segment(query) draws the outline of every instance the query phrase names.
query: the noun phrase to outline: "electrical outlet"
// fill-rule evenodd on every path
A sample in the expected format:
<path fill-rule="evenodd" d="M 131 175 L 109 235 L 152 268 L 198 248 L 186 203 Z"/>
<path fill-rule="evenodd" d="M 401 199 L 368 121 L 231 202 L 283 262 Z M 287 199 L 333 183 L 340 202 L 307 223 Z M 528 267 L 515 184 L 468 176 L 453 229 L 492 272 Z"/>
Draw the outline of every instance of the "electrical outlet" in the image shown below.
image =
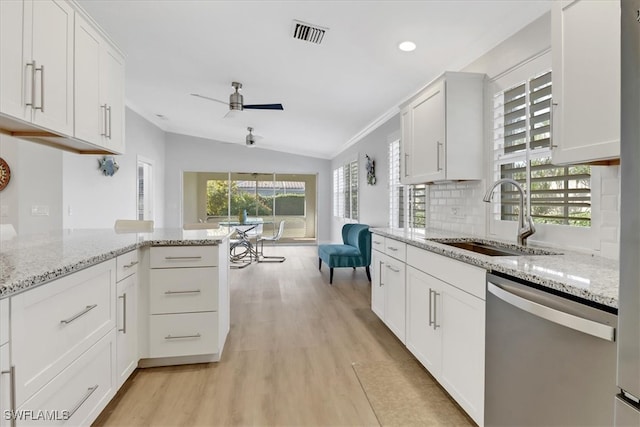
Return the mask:
<path fill-rule="evenodd" d="M 31 215 L 34 216 L 49 216 L 49 206 L 45 205 L 32 205 L 31 210 Z"/>

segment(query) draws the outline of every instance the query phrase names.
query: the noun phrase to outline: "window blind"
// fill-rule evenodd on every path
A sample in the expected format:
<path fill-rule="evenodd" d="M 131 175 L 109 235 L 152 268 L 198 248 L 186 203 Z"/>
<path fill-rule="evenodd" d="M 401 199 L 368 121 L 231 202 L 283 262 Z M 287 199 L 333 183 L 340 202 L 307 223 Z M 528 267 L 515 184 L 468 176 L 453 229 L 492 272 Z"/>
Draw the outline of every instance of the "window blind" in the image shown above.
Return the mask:
<path fill-rule="evenodd" d="M 333 170 L 333 216 L 352 219 L 358 219 L 358 162 L 355 160 Z"/>
<path fill-rule="evenodd" d="M 550 139 L 551 135 L 552 75 L 550 71 L 494 95 L 494 173 L 496 178 L 510 178 L 520 183 L 527 191 L 528 203 L 531 215 L 536 223 L 547 223 L 577 226 L 591 226 L 591 212 L 590 165 L 556 166 L 551 163 Z M 498 220 L 517 220 L 519 200 L 519 193 L 511 184 L 503 184 L 499 190 L 500 197 L 494 197 L 494 212 Z"/>
<path fill-rule="evenodd" d="M 405 187 L 401 184 L 400 165 L 400 140 L 389 143 L 389 194 L 389 228 L 404 228 L 405 218 L 405 208 L 404 197 Z"/>

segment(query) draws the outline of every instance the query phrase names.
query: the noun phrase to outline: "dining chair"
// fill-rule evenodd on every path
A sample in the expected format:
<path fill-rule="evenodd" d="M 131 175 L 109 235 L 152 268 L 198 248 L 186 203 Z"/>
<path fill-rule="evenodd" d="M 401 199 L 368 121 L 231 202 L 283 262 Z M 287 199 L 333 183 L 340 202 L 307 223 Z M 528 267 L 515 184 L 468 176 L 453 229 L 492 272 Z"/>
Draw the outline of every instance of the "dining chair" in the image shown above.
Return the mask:
<path fill-rule="evenodd" d="M 260 245 L 260 248 L 258 252 L 258 262 L 283 262 L 287 259 L 282 256 L 264 256 L 263 249 L 264 251 L 264 242 L 267 241 L 275 243 L 280 240 L 283 234 L 285 224 L 285 220 L 281 220 L 279 224 L 278 231 L 274 236 L 262 237 L 258 238 L 256 245 Z"/>
<path fill-rule="evenodd" d="M 152 232 L 154 229 L 154 220 L 137 220 L 119 219 L 115 221 L 114 228 L 116 233 L 139 232 Z"/>

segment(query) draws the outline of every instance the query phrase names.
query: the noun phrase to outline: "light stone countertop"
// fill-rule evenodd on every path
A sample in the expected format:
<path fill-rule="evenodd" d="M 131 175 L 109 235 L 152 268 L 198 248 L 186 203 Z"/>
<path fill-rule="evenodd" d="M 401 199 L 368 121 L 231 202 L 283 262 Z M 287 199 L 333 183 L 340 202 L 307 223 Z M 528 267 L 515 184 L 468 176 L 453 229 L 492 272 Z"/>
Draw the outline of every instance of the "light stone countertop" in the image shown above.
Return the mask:
<path fill-rule="evenodd" d="M 432 241 L 428 239 L 446 239 L 450 241 L 461 241 L 471 238 L 478 241 L 499 242 L 505 245 L 517 247 L 514 243 L 496 239 L 489 239 L 476 236 L 470 236 L 435 230 L 427 230 L 425 235 L 387 228 L 371 228 L 373 233 L 401 241 L 413 246 L 446 256 L 470 264 L 481 267 L 490 272 L 498 272 L 590 301 L 617 309 L 618 305 L 619 267 L 618 261 L 597 256 L 560 249 L 531 245 L 530 248 L 560 253 L 553 255 L 488 256 Z"/>
<path fill-rule="evenodd" d="M 192 230 L 172 229 L 158 229 L 148 233 L 117 233 L 112 229 L 96 229 L 92 230 L 65 230 L 17 238 L 0 242 L 0 299 L 43 284 L 115 257 L 119 255 L 143 246 L 194 245 L 217 245 L 229 237 L 229 231 L 218 229 Z"/>

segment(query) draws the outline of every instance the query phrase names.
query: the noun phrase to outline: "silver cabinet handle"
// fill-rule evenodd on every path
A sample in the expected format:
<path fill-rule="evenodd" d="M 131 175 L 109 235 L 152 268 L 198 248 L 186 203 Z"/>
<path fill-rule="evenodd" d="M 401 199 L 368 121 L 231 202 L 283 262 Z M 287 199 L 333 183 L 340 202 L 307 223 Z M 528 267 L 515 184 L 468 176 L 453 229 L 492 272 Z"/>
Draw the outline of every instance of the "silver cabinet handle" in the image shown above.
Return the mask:
<path fill-rule="evenodd" d="M 404 170 L 404 176 L 407 177 L 409 176 L 408 171 L 408 161 L 409 153 L 405 153 L 404 156 L 404 160 L 405 165 Z"/>
<path fill-rule="evenodd" d="M 108 116 L 107 127 L 108 131 L 107 135 L 106 135 L 108 139 L 111 139 L 112 134 L 111 131 L 111 106 L 107 106 L 106 111 L 107 109 Z"/>
<path fill-rule="evenodd" d="M 391 270 L 392 272 L 399 273 L 400 271 L 400 270 L 395 268 L 388 264 L 387 263 L 387 268 Z"/>
<path fill-rule="evenodd" d="M 429 314 L 428 312 L 429 321 L 428 326 L 432 326 L 434 322 L 432 320 L 432 296 L 433 292 L 431 288 L 429 288 L 429 303 L 428 301 L 429 307 Z"/>
<path fill-rule="evenodd" d="M 181 260 L 198 259 L 202 259 L 202 256 L 167 256 L 166 255 L 165 260 Z"/>
<path fill-rule="evenodd" d="M 443 144 L 439 141 L 437 141 L 437 171 L 441 171 L 442 169 L 440 162 L 441 151 L 441 147 Z"/>
<path fill-rule="evenodd" d="M 15 378 L 15 366 L 10 366 L 10 369 L 5 371 L 0 371 L 0 375 L 9 375 L 10 393 L 10 400 L 11 420 L 11 427 L 15 427 L 16 423 L 16 398 L 15 393 L 16 389 Z M 4 414 L 1 415 L 4 416 Z"/>
<path fill-rule="evenodd" d="M 93 309 L 97 307 L 97 303 L 92 305 L 86 306 L 86 308 L 80 312 L 73 316 L 67 319 L 61 320 L 60 323 L 65 324 L 69 324 L 71 323 L 80 317 L 86 314 Z"/>
<path fill-rule="evenodd" d="M 395 247 L 387 246 L 387 250 L 388 249 L 395 252 L 396 251 L 400 250 L 399 249 Z"/>
<path fill-rule="evenodd" d="M 187 294 L 191 294 L 200 293 L 201 292 L 200 288 L 195 290 L 176 291 L 172 291 L 170 290 L 165 292 L 164 294 L 167 295 L 174 295 Z"/>
<path fill-rule="evenodd" d="M 176 336 L 168 335 L 163 339 L 167 340 L 178 339 L 197 338 L 201 338 L 201 334 L 199 333 L 197 333 L 193 335 L 184 335 Z"/>
<path fill-rule="evenodd" d="M 127 296 L 126 292 L 118 298 L 123 300 L 123 327 L 120 329 L 117 330 L 123 333 L 126 334 L 127 314 L 127 307 L 126 309 L 127 303 Z"/>
<path fill-rule="evenodd" d="M 383 244 L 379 241 L 373 241 L 374 246 L 375 245 L 378 245 Z"/>
<path fill-rule="evenodd" d="M 437 297 L 441 294 L 434 290 L 433 293 L 434 296 L 433 301 L 433 322 L 434 330 L 440 327 L 442 325 L 437 324 Z"/>
<path fill-rule="evenodd" d="M 503 301 L 531 314 L 549 321 L 589 335 L 609 341 L 615 341 L 615 328 L 604 324 L 580 317 L 561 311 L 549 307 L 519 296 L 507 291 L 494 283 L 488 282 L 488 291 Z"/>
<path fill-rule="evenodd" d="M 97 389 L 98 388 L 98 384 L 88 388 L 86 393 L 71 410 L 68 411 L 69 415 L 68 414 L 68 419 L 70 419 L 77 411 L 89 398 Z"/>
<path fill-rule="evenodd" d="M 381 287 L 385 285 L 384 284 L 382 278 L 382 267 L 384 264 L 384 262 L 383 261 L 379 261 L 379 276 L 380 282 L 379 286 Z"/>
<path fill-rule="evenodd" d="M 45 112 L 44 103 L 45 98 L 44 93 L 45 70 L 44 65 L 39 66 L 41 67 L 35 67 L 34 65 L 34 77 L 36 72 L 40 71 L 40 81 L 41 87 L 40 96 L 41 94 L 40 101 L 40 105 L 39 107 L 35 106 L 35 101 L 34 104 L 33 109 L 38 110 L 39 110 L 44 113 Z M 34 86 L 35 88 L 35 83 Z"/>
<path fill-rule="evenodd" d="M 102 115 L 103 127 L 103 131 L 101 134 L 101 136 L 107 137 L 107 104 L 102 104 L 104 105 L 100 105 L 100 109 L 103 111 Z"/>
<path fill-rule="evenodd" d="M 140 262 L 138 261 L 133 261 L 128 264 L 122 266 L 124 267 L 122 268 L 126 269 L 130 268 L 138 264 Z"/>
<path fill-rule="evenodd" d="M 36 63 L 35 61 L 31 61 L 26 63 L 26 68 L 31 66 L 31 91 L 30 102 L 25 102 L 25 106 L 29 106 L 33 109 L 35 105 L 35 71 Z"/>

